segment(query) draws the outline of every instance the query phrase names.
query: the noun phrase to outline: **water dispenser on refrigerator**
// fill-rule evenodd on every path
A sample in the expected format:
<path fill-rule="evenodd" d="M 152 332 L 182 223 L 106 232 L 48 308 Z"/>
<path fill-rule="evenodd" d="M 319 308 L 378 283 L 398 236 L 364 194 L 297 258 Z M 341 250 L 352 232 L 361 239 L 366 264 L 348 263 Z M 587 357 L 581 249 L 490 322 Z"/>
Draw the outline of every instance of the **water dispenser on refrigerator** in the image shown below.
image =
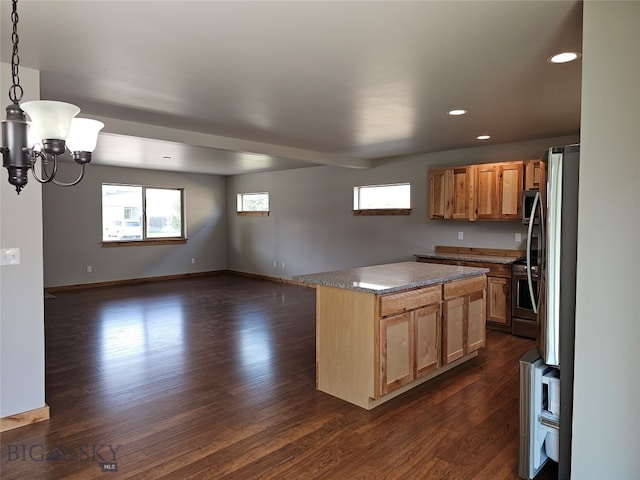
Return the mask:
<path fill-rule="evenodd" d="M 543 363 L 537 349 L 533 349 L 522 357 L 520 361 L 520 445 L 519 476 L 524 479 L 530 480 L 534 478 L 546 463 L 548 459 L 558 462 L 559 456 L 559 421 L 560 409 L 559 386 L 559 374 L 558 370 Z"/>

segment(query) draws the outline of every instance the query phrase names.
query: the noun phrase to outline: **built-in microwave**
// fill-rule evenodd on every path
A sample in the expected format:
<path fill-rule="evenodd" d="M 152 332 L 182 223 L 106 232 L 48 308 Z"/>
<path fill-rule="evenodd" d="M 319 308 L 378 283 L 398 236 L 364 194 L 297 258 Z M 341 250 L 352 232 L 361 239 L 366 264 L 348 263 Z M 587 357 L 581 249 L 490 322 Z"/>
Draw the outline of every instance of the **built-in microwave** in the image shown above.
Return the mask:
<path fill-rule="evenodd" d="M 522 211 L 522 224 L 528 224 L 531 214 L 535 197 L 539 190 L 528 190 L 523 192 Z M 534 219 L 534 223 L 537 224 L 539 223 L 539 219 L 537 213 Z"/>

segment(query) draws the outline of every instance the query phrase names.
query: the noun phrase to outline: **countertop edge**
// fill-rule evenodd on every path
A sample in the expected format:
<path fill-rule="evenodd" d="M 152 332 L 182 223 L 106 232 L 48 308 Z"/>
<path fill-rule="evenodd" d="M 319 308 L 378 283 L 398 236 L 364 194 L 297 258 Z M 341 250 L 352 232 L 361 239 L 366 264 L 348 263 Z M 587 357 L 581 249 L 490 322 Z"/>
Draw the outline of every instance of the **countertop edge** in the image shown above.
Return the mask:
<path fill-rule="evenodd" d="M 434 285 L 446 283 L 452 281 L 486 274 L 491 271 L 487 268 L 481 268 L 469 267 L 476 271 L 448 275 L 443 277 L 428 279 L 428 280 L 413 282 L 403 285 L 391 287 L 384 289 L 370 289 L 354 285 L 326 280 L 320 280 L 311 278 L 316 274 L 306 275 L 300 275 L 292 277 L 295 280 L 307 283 L 312 284 L 368 293 L 381 295 Z"/>
<path fill-rule="evenodd" d="M 449 254 L 431 253 L 429 254 L 422 253 L 418 254 L 414 254 L 414 258 L 421 258 L 441 260 L 466 261 L 472 262 L 505 265 L 511 265 L 516 261 L 518 257 L 485 256 L 462 254 Z"/>

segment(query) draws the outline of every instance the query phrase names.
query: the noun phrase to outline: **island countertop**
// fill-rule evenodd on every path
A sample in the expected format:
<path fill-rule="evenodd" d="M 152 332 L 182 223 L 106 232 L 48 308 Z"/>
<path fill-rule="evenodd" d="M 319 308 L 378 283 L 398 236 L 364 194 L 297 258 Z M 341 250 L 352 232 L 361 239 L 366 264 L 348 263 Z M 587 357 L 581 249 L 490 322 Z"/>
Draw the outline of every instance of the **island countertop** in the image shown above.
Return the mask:
<path fill-rule="evenodd" d="M 376 294 L 384 294 L 443 283 L 464 278 L 471 277 L 488 273 L 490 269 L 412 262 L 402 262 L 400 263 L 386 264 L 319 273 L 294 276 L 295 280 L 311 284 L 321 285 Z"/>

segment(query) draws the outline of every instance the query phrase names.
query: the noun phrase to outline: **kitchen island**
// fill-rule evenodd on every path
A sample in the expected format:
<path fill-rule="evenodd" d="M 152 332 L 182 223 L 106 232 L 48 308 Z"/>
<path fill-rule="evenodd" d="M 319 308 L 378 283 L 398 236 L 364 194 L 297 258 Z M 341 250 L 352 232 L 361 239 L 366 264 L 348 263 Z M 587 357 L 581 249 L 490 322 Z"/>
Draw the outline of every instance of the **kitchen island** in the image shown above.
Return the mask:
<path fill-rule="evenodd" d="M 486 312 L 485 303 L 486 274 L 489 269 L 410 262 L 403 262 L 330 272 L 296 276 L 295 280 L 316 285 L 316 383 L 317 389 L 364 408 L 370 409 L 476 356 L 484 345 Z"/>

